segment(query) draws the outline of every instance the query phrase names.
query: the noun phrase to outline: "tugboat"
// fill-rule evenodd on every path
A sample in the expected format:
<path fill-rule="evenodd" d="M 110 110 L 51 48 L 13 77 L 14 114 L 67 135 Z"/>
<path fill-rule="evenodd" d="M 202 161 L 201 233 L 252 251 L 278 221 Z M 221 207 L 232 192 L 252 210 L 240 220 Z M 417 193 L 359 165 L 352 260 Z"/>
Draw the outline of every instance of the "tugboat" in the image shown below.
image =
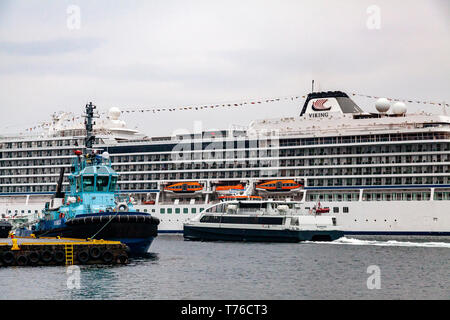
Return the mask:
<path fill-rule="evenodd" d="M 69 176 L 70 192 L 66 195 L 61 192 L 64 170 L 61 171 L 57 191 L 51 203 L 47 203 L 43 213 L 43 217 L 31 228 L 36 237 L 54 237 L 58 236 L 70 238 L 115 240 L 126 244 L 130 250 L 130 254 L 143 254 L 147 252 L 152 242 L 157 235 L 159 220 L 147 213 L 137 212 L 133 207 L 133 199 L 119 195 L 117 185 L 119 174 L 112 169 L 109 155 L 106 151 L 100 156 L 98 151 L 91 149 L 95 138 L 92 134 L 94 111 L 95 107 L 91 103 L 86 106 L 86 151 L 85 155 L 80 149 L 75 151 L 76 157 L 73 162 L 71 175 Z"/>
<path fill-rule="evenodd" d="M 232 200 L 216 204 L 203 211 L 197 216 L 184 224 L 184 239 L 190 240 L 215 241 L 213 240 L 226 241 L 273 242 L 329 241 L 333 241 L 345 235 L 336 224 L 336 218 L 331 216 L 300 214 L 300 203 L 292 201 L 252 200 Z"/>
<path fill-rule="evenodd" d="M 12 228 L 12 224 L 7 221 L 3 220 L 0 220 L 0 238 L 8 238 L 10 232 Z"/>

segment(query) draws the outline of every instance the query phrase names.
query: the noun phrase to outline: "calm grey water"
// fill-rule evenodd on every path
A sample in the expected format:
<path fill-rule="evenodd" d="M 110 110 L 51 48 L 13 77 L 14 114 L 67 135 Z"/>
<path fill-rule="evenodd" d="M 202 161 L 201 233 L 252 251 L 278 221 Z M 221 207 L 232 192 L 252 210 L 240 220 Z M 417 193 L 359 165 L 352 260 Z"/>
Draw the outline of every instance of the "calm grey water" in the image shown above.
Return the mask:
<path fill-rule="evenodd" d="M 26 267 L 0 268 L 0 299 L 252 299 L 443 299 L 450 299 L 450 239 L 403 239 L 392 241 L 382 238 L 357 240 L 349 237 L 331 244 L 319 243 L 284 244 L 205 242 L 183 241 L 182 236 L 167 235 L 158 237 L 152 245 L 149 257 L 136 259 L 126 266 L 80 266 L 80 289 L 68 289 L 66 267 Z M 368 290 L 367 281 L 371 274 L 367 273 L 367 268 L 372 265 L 379 266 L 381 288 Z"/>

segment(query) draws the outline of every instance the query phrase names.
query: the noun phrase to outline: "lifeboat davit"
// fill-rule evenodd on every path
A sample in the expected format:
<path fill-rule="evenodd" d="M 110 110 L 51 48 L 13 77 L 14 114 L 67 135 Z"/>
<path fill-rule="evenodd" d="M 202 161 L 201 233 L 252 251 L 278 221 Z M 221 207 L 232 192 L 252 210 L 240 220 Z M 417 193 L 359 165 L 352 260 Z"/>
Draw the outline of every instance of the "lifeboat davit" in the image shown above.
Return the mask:
<path fill-rule="evenodd" d="M 245 190 L 245 187 L 241 184 L 237 184 L 239 185 L 227 185 L 217 186 L 216 188 L 216 192 L 219 194 L 229 194 L 233 192 L 234 191 L 241 191 L 241 192 Z"/>
<path fill-rule="evenodd" d="M 268 192 L 292 192 L 296 191 L 302 187 L 302 185 L 298 183 L 293 180 L 273 180 L 271 181 L 265 182 L 257 185 L 256 190 Z"/>
<path fill-rule="evenodd" d="M 196 182 L 184 182 L 180 183 L 176 183 L 168 186 L 164 188 L 165 191 L 178 194 L 193 194 L 202 192 L 203 188 L 203 187 L 200 183 Z"/>

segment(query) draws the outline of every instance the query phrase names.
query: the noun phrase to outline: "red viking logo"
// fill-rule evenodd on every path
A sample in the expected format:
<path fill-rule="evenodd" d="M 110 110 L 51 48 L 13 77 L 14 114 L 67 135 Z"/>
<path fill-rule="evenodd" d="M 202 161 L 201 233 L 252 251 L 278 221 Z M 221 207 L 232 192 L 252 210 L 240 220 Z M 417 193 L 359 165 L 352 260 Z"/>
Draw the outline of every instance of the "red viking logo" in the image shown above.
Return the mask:
<path fill-rule="evenodd" d="M 332 106 L 326 107 L 323 105 L 329 100 L 327 99 L 319 99 L 313 102 L 312 110 L 313 109 L 315 111 L 327 111 L 331 109 L 331 107 Z"/>

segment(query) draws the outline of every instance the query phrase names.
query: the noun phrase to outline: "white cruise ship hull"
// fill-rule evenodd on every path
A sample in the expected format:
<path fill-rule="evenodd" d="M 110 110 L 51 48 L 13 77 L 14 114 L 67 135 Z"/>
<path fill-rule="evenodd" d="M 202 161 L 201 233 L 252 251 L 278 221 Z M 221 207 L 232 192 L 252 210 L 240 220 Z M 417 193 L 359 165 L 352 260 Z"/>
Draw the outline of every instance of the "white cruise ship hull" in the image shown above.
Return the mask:
<path fill-rule="evenodd" d="M 355 201 L 327 202 L 323 201 L 321 206 L 330 208 L 330 212 L 323 215 L 332 215 L 337 218 L 337 222 L 346 234 L 373 235 L 437 235 L 450 236 L 450 222 L 449 201 Z M 142 212 L 148 212 L 161 221 L 158 229 L 158 233 L 183 233 L 183 223 L 197 215 L 202 209 L 207 208 L 210 204 L 177 204 L 157 204 L 155 205 L 135 205 L 136 209 Z M 1 212 L 5 212 L 5 210 L 23 212 L 40 212 L 45 204 L 32 204 L 28 205 L 9 205 L 0 207 Z M 316 202 L 304 202 L 301 207 L 305 214 L 309 214 L 311 208 L 315 206 Z M 337 207 L 338 212 L 334 212 Z"/>
<path fill-rule="evenodd" d="M 361 202 L 323 202 L 322 206 L 331 208 L 330 213 L 323 215 L 331 215 L 336 216 L 338 224 L 346 234 L 375 235 L 443 235 L 450 236 L 450 222 L 449 201 L 400 201 L 396 202 L 392 201 L 366 201 Z M 191 212 L 191 208 L 197 208 L 198 215 L 198 209 L 207 207 L 206 205 L 184 206 L 180 206 L 181 213 L 161 214 L 161 209 L 174 208 L 176 206 L 166 205 L 154 205 L 152 206 L 135 206 L 138 210 L 142 211 L 146 210 L 156 217 L 161 221 L 159 228 L 159 233 L 181 233 L 183 230 L 183 223 L 194 216 Z M 312 208 L 316 203 L 306 201 L 302 207 L 305 213 L 309 212 L 308 208 Z M 187 208 L 189 213 L 183 213 L 183 208 Z M 334 208 L 339 208 L 339 212 L 334 214 Z M 344 214 L 344 208 L 348 208 L 348 212 Z M 154 208 L 155 212 L 151 211 Z"/>

